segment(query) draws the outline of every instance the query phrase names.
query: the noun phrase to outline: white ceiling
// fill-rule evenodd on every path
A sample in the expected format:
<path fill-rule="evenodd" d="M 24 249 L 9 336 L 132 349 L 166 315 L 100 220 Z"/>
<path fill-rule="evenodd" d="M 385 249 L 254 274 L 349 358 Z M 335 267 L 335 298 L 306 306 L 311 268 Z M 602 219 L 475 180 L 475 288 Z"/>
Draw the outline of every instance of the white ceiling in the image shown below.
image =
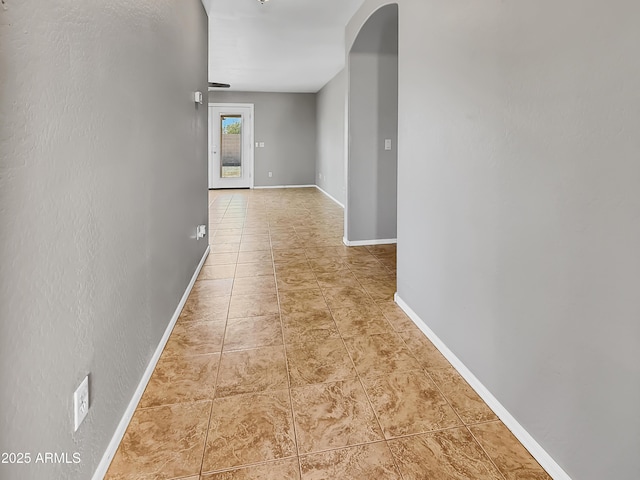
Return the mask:
<path fill-rule="evenodd" d="M 344 65 L 344 27 L 365 0 L 270 0 L 263 5 L 256 0 L 202 0 L 209 15 L 209 81 L 231 84 L 231 90 L 240 91 L 284 92 L 318 92 Z"/>

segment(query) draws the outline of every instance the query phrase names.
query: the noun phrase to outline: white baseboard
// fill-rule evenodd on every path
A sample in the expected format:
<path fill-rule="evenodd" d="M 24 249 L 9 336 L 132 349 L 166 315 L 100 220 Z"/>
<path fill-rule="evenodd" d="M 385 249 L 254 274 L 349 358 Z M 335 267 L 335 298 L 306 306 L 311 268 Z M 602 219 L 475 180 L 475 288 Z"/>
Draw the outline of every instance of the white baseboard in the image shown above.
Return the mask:
<path fill-rule="evenodd" d="M 103 480 L 131 420 L 164 348 L 169 338 L 181 312 L 210 251 L 210 247 L 208 246 L 178 306 L 175 311 L 167 328 L 147 367 L 129 404 L 92 478 L 92 480 Z"/>
<path fill-rule="evenodd" d="M 332 200 L 337 204 L 344 209 L 346 207 L 334 197 L 327 192 L 323 189 L 317 185 L 314 186 L 319 190 L 325 195 Z"/>
<path fill-rule="evenodd" d="M 313 188 L 317 186 L 313 185 L 308 184 L 310 185 L 289 185 L 269 186 L 255 186 L 252 188 L 257 189 L 273 189 L 294 188 Z"/>
<path fill-rule="evenodd" d="M 389 239 L 378 239 L 374 240 L 354 241 L 350 241 L 344 236 L 343 243 L 347 246 L 369 246 L 385 244 L 397 244 L 397 238 Z"/>
<path fill-rule="evenodd" d="M 417 326 L 431 341 L 436 347 L 485 402 L 554 480 L 572 480 L 569 476 L 542 447 L 490 392 L 480 381 L 427 325 L 396 293 L 394 297 L 395 301 Z"/>

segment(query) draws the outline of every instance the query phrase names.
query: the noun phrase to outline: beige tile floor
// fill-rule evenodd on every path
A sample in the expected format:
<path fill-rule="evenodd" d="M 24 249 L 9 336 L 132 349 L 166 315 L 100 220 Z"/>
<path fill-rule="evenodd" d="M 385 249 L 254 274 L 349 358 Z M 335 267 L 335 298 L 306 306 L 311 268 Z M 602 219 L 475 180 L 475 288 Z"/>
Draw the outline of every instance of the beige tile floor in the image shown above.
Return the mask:
<path fill-rule="evenodd" d="M 108 480 L 332 479 L 471 479 L 534 480 L 550 478 L 422 333 L 392 301 L 395 290 L 395 245 L 348 248 L 342 244 L 343 211 L 317 189 L 210 191 L 210 253 L 106 476 Z"/>

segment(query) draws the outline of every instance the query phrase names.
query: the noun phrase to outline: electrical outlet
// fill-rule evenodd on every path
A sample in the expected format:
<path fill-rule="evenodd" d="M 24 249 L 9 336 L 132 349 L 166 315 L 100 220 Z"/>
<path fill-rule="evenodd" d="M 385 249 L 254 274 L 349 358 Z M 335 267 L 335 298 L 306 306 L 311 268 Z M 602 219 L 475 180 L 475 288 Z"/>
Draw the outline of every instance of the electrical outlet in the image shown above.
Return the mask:
<path fill-rule="evenodd" d="M 263 142 L 259 142 L 259 146 L 260 148 L 264 148 L 265 147 L 265 143 Z"/>
<path fill-rule="evenodd" d="M 270 177 L 272 177 L 272 172 L 268 172 L 268 177 L 272 178 Z"/>
<path fill-rule="evenodd" d="M 202 224 L 204 225 L 198 225 L 196 231 L 196 239 L 198 240 L 205 237 L 206 235 L 206 225 Z"/>
<path fill-rule="evenodd" d="M 74 414 L 74 431 L 77 431 L 87 414 L 89 409 L 89 375 L 87 375 L 73 394 Z"/>

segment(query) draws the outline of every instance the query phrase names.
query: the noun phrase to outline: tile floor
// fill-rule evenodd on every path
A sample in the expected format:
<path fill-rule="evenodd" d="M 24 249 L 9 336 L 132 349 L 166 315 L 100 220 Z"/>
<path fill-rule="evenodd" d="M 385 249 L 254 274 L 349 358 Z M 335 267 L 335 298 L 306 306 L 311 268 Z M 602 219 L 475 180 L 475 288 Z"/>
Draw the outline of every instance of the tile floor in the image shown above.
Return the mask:
<path fill-rule="evenodd" d="M 343 211 L 316 189 L 210 191 L 210 253 L 106 476 L 108 480 L 337 479 L 521 479 L 534 480 L 550 478 L 428 340 L 393 302 L 395 287 L 395 245 L 348 248 L 342 244 Z"/>

